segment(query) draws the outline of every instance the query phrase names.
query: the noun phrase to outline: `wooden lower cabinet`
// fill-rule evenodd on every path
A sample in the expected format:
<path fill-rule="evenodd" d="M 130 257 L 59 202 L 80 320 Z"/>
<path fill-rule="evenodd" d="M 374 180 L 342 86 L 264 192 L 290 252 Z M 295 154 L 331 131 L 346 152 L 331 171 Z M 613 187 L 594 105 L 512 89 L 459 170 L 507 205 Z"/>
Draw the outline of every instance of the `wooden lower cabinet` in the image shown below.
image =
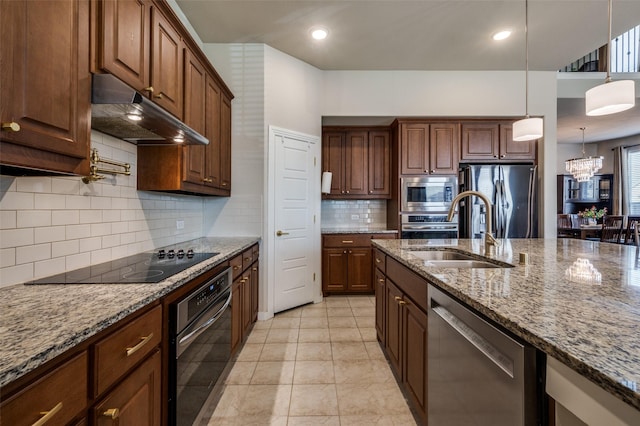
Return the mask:
<path fill-rule="evenodd" d="M 162 373 L 160 352 L 158 349 L 154 354 L 132 372 L 115 388 L 104 397 L 92 410 L 93 424 L 99 426 L 108 426 L 127 425 L 146 426 L 161 425 L 161 377 Z"/>
<path fill-rule="evenodd" d="M 259 290 L 259 273 L 258 262 L 259 252 L 258 245 L 256 244 L 239 255 L 231 259 L 230 263 L 233 273 L 231 312 L 232 321 L 231 328 L 232 332 L 231 339 L 231 353 L 233 354 L 237 352 L 248 335 L 254 323 L 257 319 Z"/>
<path fill-rule="evenodd" d="M 378 334 L 378 338 L 395 375 L 421 424 L 426 424 L 427 398 L 427 320 L 426 307 L 415 302 L 415 300 L 424 300 L 426 305 L 426 294 L 427 282 L 396 262 L 389 260 L 387 264 L 386 275 L 377 267 L 375 271 L 376 277 L 376 327 Z M 424 297 L 413 298 L 410 296 L 420 295 L 424 289 Z M 376 250 L 376 257 L 381 255 Z"/>

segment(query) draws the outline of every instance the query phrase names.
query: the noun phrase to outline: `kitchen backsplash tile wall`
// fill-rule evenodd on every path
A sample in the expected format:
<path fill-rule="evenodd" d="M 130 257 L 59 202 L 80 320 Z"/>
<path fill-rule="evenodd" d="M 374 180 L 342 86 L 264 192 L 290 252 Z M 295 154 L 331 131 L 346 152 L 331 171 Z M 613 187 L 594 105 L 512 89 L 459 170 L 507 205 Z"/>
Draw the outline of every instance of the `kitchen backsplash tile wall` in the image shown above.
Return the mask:
<path fill-rule="evenodd" d="M 321 218 L 322 228 L 355 229 L 361 228 L 382 229 L 386 229 L 386 200 L 323 200 L 321 207 Z"/>
<path fill-rule="evenodd" d="M 136 146 L 97 132 L 92 132 L 92 147 L 97 148 L 101 157 L 131 163 L 131 176 L 107 175 L 105 179 L 85 185 L 79 177 L 22 177 L 0 176 L 0 287 L 103 262 L 163 246 L 198 238 L 203 235 L 203 199 L 199 197 L 136 191 Z"/>

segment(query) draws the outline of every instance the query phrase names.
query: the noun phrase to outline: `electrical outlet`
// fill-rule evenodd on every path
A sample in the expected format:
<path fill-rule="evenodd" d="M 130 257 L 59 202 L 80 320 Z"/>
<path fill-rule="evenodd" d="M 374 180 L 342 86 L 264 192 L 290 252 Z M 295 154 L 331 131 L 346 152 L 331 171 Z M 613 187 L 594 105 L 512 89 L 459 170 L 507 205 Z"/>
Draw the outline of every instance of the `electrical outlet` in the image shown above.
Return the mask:
<path fill-rule="evenodd" d="M 179 230 L 184 229 L 184 220 L 177 220 L 176 223 L 176 229 Z"/>
<path fill-rule="evenodd" d="M 360 219 L 360 215 L 358 214 L 352 214 L 351 216 L 351 220 L 358 220 Z"/>

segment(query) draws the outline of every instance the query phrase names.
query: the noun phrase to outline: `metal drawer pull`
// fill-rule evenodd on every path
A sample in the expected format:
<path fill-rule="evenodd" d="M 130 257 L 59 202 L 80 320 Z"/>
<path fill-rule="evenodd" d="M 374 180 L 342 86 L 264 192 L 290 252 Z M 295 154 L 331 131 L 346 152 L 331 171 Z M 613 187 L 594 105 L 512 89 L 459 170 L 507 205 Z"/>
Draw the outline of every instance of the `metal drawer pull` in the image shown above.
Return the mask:
<path fill-rule="evenodd" d="M 343 240 L 342 243 L 345 244 L 351 244 L 354 242 L 351 240 Z"/>
<path fill-rule="evenodd" d="M 381 260 L 378 258 L 374 259 L 376 260 L 376 263 L 381 263 Z"/>
<path fill-rule="evenodd" d="M 112 408 L 107 410 L 102 413 L 102 416 L 111 418 L 113 420 L 117 419 L 119 416 L 119 409 L 117 408 Z"/>
<path fill-rule="evenodd" d="M 136 345 L 133 347 L 126 348 L 126 352 L 127 356 L 131 356 L 132 355 L 140 349 L 153 338 L 154 334 L 150 333 L 147 337 L 142 337 L 140 342 Z"/>
<path fill-rule="evenodd" d="M 39 414 L 43 416 L 39 420 L 32 424 L 32 426 L 41 426 L 43 425 L 62 409 L 64 403 L 60 402 L 54 406 L 51 410 L 47 411 L 40 412 Z"/>
<path fill-rule="evenodd" d="M 234 265 L 233 268 L 233 270 L 238 270 L 239 268 L 239 266 L 238 265 Z"/>

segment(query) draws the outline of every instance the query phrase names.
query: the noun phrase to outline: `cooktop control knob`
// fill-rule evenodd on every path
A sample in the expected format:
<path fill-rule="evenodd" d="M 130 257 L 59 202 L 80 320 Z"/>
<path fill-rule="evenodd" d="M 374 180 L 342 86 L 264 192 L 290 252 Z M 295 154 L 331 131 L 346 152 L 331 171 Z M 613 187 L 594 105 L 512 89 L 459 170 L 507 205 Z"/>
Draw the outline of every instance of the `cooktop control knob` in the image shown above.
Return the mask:
<path fill-rule="evenodd" d="M 194 256 L 194 252 L 193 249 L 189 249 L 186 254 L 187 258 L 192 258 Z"/>
<path fill-rule="evenodd" d="M 158 252 L 158 256 L 161 260 L 162 259 L 166 256 L 165 250 L 164 249 L 160 249 Z"/>
<path fill-rule="evenodd" d="M 168 251 L 167 256 L 167 257 L 171 259 L 175 257 L 175 251 L 172 249 Z"/>
<path fill-rule="evenodd" d="M 179 251 L 178 249 L 177 256 L 180 260 L 181 259 L 185 256 L 185 253 L 183 249 L 180 249 Z"/>

